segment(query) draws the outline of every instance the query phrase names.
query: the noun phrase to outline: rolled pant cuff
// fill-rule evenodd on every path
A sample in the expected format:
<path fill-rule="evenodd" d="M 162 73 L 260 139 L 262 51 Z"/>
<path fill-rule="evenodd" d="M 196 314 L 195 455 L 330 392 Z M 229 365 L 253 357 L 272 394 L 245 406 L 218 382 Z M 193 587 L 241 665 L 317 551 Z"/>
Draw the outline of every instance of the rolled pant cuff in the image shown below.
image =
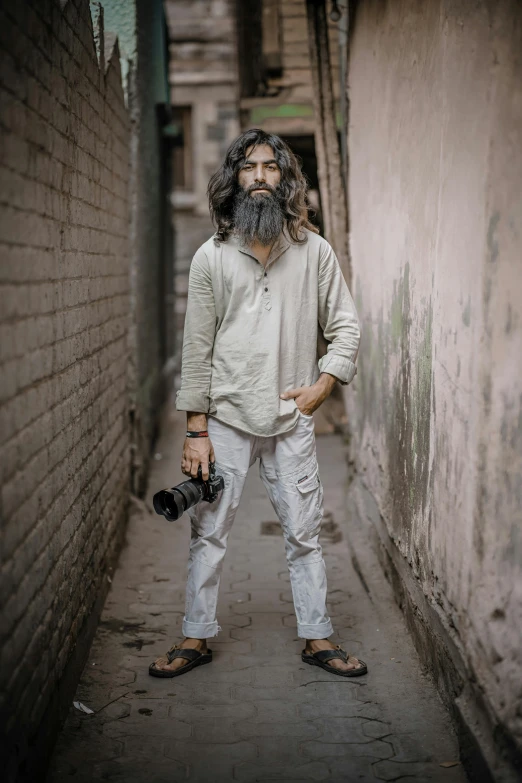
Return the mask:
<path fill-rule="evenodd" d="M 204 623 L 196 623 L 188 621 L 184 617 L 182 625 L 182 632 L 186 638 L 205 639 L 216 636 L 221 628 L 216 621 Z"/>
<path fill-rule="evenodd" d="M 332 624 L 329 619 L 326 623 L 304 625 L 298 623 L 297 628 L 299 638 L 308 639 L 323 639 L 329 637 L 334 633 Z"/>

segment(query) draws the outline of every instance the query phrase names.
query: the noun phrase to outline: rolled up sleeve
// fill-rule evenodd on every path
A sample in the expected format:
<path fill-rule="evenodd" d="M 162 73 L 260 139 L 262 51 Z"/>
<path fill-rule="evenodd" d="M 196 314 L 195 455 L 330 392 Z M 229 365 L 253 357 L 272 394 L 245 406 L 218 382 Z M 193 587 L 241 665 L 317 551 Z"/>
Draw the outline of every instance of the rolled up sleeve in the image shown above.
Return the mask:
<path fill-rule="evenodd" d="M 210 396 L 211 364 L 216 325 L 216 311 L 210 270 L 207 256 L 201 249 L 194 257 L 190 270 L 182 355 L 181 387 L 176 396 L 176 410 L 212 414 L 217 412 Z"/>
<path fill-rule="evenodd" d="M 357 371 L 355 364 L 360 342 L 360 328 L 356 309 L 335 254 L 329 244 L 325 243 L 319 267 L 319 322 L 325 338 L 329 343 L 326 354 L 318 361 L 319 371 L 334 375 L 344 386 L 352 381 Z"/>

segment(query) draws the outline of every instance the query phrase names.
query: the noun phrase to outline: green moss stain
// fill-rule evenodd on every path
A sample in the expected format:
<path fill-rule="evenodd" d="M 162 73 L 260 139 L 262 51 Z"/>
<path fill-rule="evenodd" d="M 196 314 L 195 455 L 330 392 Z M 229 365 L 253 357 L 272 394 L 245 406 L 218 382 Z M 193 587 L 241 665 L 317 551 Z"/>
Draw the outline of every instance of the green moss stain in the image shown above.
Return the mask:
<path fill-rule="evenodd" d="M 415 570 L 420 572 L 429 559 L 422 557 L 427 545 L 428 498 L 431 484 L 430 467 L 430 427 L 432 399 L 432 344 L 433 316 L 431 300 L 424 300 L 413 309 L 413 281 L 410 267 L 407 263 L 392 290 L 389 305 L 379 312 L 365 313 L 361 294 L 357 292 L 355 301 L 362 320 L 362 339 L 359 357 L 359 438 L 365 430 L 374 433 L 385 433 L 387 458 L 389 474 L 388 481 L 391 502 L 390 531 L 404 553 L 410 557 Z"/>
<path fill-rule="evenodd" d="M 422 315 L 420 324 L 421 330 L 421 338 L 416 353 L 414 364 L 413 386 L 411 400 L 413 432 L 413 455 L 415 460 L 414 495 L 412 510 L 416 510 L 424 506 L 427 494 L 429 462 L 432 377 L 432 310 L 431 302 Z"/>
<path fill-rule="evenodd" d="M 462 314 L 462 320 L 464 325 L 468 327 L 470 326 L 471 320 L 471 297 L 468 297 L 468 300 L 465 308 Z"/>
<path fill-rule="evenodd" d="M 412 314 L 410 269 L 406 264 L 403 274 L 394 287 L 388 324 L 384 324 L 384 351 L 386 355 L 386 364 L 397 368 L 393 375 L 388 377 L 388 388 L 380 392 L 388 397 L 389 403 L 385 422 L 390 474 L 390 489 L 392 501 L 392 526 L 394 535 L 411 551 L 415 522 L 421 518 L 426 507 L 429 489 L 430 426 L 432 386 L 432 301 L 425 303 L 420 310 Z"/>
<path fill-rule="evenodd" d="M 489 262 L 495 264 L 498 257 L 499 251 L 498 242 L 496 234 L 500 218 L 500 213 L 497 211 L 492 214 L 489 222 L 487 236 L 487 244 L 489 255 Z"/>
<path fill-rule="evenodd" d="M 359 412 L 357 426 L 360 438 L 367 422 L 370 422 L 373 429 L 381 427 L 383 423 L 382 395 L 380 391 L 386 382 L 387 373 L 386 356 L 384 350 L 383 327 L 382 312 L 378 319 L 377 325 L 370 320 L 365 320 L 363 302 L 361 293 L 358 289 L 354 297 L 357 310 L 362 322 L 361 344 L 358 359 L 358 366 L 357 383 L 361 390 L 359 397 Z"/>
<path fill-rule="evenodd" d="M 409 320 L 410 279 L 409 281 L 409 262 L 405 267 L 403 275 L 399 281 L 394 283 L 390 320 L 392 350 L 395 351 L 399 348 L 402 336 L 405 328 L 409 328 L 409 323 L 405 323 L 405 318 Z"/>
<path fill-rule="evenodd" d="M 277 106 L 257 106 L 252 108 L 250 115 L 252 124 L 258 124 L 268 119 L 275 118 L 297 118 L 312 117 L 314 114 L 313 107 L 307 104 L 282 104 Z"/>

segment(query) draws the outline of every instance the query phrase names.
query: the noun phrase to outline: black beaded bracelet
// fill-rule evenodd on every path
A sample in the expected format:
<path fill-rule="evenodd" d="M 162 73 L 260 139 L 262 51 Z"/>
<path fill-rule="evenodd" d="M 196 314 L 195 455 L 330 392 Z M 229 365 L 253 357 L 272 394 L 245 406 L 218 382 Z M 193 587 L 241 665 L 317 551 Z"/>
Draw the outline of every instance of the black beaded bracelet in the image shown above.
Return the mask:
<path fill-rule="evenodd" d="M 186 437 L 189 438 L 198 438 L 208 437 L 208 431 L 202 431 L 198 432 L 194 431 L 187 431 L 186 433 Z"/>

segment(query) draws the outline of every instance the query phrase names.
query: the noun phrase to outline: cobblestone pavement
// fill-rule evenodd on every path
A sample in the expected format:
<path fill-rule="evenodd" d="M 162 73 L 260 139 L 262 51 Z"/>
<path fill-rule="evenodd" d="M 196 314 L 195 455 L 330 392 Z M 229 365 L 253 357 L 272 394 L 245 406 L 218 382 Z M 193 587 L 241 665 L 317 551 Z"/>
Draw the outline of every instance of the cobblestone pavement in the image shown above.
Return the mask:
<path fill-rule="evenodd" d="M 212 643 L 214 662 L 174 679 L 153 679 L 147 674 L 148 663 L 180 638 L 189 529 L 187 518 L 173 524 L 137 505 L 132 514 L 128 537 L 76 697 L 95 712 L 87 715 L 72 707 L 56 747 L 47 783 L 110 781 L 125 783 L 235 782 L 394 781 L 461 783 L 466 780 L 461 766 L 440 767 L 459 758 L 447 715 L 429 679 L 423 675 L 401 615 L 378 568 L 370 571 L 372 602 L 354 570 L 342 530 L 351 523 L 342 518 L 346 469 L 342 444 L 337 436 L 323 436 L 317 440 L 327 513 L 323 541 L 329 577 L 330 610 L 337 633 L 334 639 L 369 663 L 369 676 L 346 680 L 300 662 L 303 641 L 296 639 L 295 619 L 281 536 L 254 465 L 231 536 L 223 575 L 218 616 L 222 631 Z M 168 414 L 150 478 L 150 492 L 181 480 L 179 465 L 184 419 L 177 413 Z"/>

